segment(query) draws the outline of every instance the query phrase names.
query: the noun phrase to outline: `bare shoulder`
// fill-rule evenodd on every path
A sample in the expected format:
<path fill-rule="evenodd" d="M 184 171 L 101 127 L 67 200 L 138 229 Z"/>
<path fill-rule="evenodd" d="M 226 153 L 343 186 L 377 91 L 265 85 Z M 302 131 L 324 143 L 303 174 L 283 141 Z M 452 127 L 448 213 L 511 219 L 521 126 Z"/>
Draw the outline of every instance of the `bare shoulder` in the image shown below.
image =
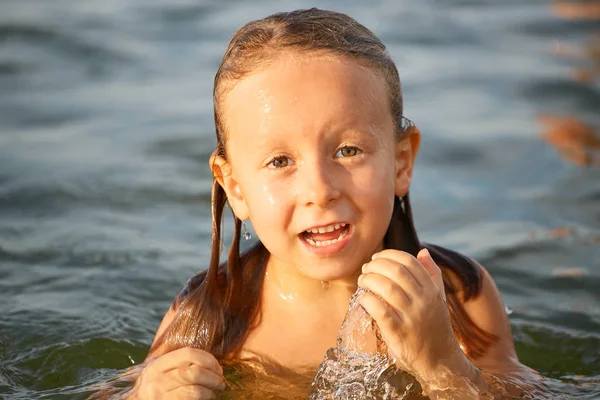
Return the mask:
<path fill-rule="evenodd" d="M 481 369 L 499 372 L 508 372 L 527 368 L 519 362 L 515 349 L 509 319 L 501 295 L 490 273 L 480 264 L 476 263 L 481 273 L 482 284 L 480 295 L 470 299 L 464 303 L 464 309 L 473 322 L 480 328 L 499 338 L 484 355 L 472 361 Z"/>
<path fill-rule="evenodd" d="M 200 286 L 204 280 L 206 275 L 206 271 L 203 271 L 190 278 L 179 292 L 163 317 L 161 322 L 158 327 L 154 337 L 148 354 L 146 360 L 160 356 L 165 352 L 163 346 L 156 346 L 161 340 L 163 336 L 176 318 L 179 308 L 183 301 L 187 298 L 189 294 Z"/>

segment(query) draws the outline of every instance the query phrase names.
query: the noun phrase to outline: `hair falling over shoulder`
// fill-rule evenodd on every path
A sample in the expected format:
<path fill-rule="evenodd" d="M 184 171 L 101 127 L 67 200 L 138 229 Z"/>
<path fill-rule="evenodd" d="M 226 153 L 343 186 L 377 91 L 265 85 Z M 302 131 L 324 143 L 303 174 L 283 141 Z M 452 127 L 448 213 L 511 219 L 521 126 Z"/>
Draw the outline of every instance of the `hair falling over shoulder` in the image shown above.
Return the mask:
<path fill-rule="evenodd" d="M 227 49 L 215 77 L 213 97 L 217 144 L 215 154 L 226 159 L 226 125 L 223 120 L 222 103 L 225 95 L 243 77 L 266 66 L 281 52 L 294 52 L 302 54 L 327 54 L 337 57 L 346 57 L 372 69 L 382 76 L 387 85 L 390 108 L 399 140 L 416 127 L 403 117 L 403 104 L 399 76 L 395 65 L 382 42 L 369 30 L 347 15 L 315 8 L 275 14 L 247 24 L 236 32 Z M 191 279 L 172 305 L 177 314 L 171 325 L 155 343 L 150 351 L 163 353 L 183 347 L 196 347 L 210 352 L 220 361 L 235 358 L 250 331 L 260 320 L 261 291 L 268 253 L 265 247 L 259 242 L 243 254 L 240 254 L 241 221 L 234 217 L 234 234 L 227 261 L 219 264 L 222 237 L 221 223 L 227 199 L 224 191 L 215 178 L 212 188 L 212 235 L 211 256 L 208 269 Z M 388 230 L 384 238 L 384 247 L 406 251 L 415 256 L 421 248 L 426 247 L 442 270 L 451 322 L 456 335 L 468 355 L 473 358 L 483 355 L 497 338 L 476 326 L 466 313 L 462 304 L 480 293 L 482 281 L 480 269 L 474 261 L 456 252 L 419 241 L 415 228 L 408 194 L 396 199 L 393 213 Z"/>

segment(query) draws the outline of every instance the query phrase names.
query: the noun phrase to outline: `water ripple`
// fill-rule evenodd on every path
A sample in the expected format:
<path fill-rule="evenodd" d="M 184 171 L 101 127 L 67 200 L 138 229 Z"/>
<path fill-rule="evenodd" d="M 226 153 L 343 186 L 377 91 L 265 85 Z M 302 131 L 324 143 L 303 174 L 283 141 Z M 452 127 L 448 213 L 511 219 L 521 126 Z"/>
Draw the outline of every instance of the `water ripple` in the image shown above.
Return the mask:
<path fill-rule="evenodd" d="M 46 46 L 62 53 L 65 57 L 86 60 L 93 62 L 101 61 L 107 63 L 115 63 L 130 62 L 132 59 L 126 54 L 118 52 L 104 44 L 93 43 L 89 41 L 84 41 L 80 36 L 61 31 L 56 28 L 18 24 L 10 24 L 5 22 L 0 25 L 0 44 L 12 41 L 21 41 L 35 45 Z"/>

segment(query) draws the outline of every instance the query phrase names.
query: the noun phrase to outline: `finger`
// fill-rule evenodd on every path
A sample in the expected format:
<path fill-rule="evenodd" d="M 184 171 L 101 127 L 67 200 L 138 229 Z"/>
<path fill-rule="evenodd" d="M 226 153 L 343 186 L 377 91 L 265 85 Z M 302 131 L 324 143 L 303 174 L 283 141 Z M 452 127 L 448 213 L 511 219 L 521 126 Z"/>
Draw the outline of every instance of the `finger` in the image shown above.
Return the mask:
<path fill-rule="evenodd" d="M 431 277 L 435 277 L 437 275 L 442 274 L 439 268 L 431 256 L 427 248 L 422 248 L 417 255 L 417 259 L 423 266 L 427 271 Z"/>
<path fill-rule="evenodd" d="M 369 273 L 360 276 L 358 282 L 359 286 L 374 294 L 396 309 L 401 309 L 411 304 L 412 300 L 411 296 L 400 286 L 383 275 L 375 273 Z"/>
<path fill-rule="evenodd" d="M 226 387 L 224 378 L 213 371 L 209 369 L 198 366 L 198 365 L 193 364 L 189 366 L 176 369 L 169 372 L 170 375 L 184 386 L 187 385 L 199 385 L 214 390 L 223 391 Z"/>
<path fill-rule="evenodd" d="M 160 364 L 160 368 L 164 373 L 180 367 L 183 365 L 197 365 L 211 370 L 220 375 L 223 375 L 223 369 L 213 355 L 201 349 L 186 347 L 188 348 L 182 348 L 165 354 L 157 359 L 155 362 Z"/>
<path fill-rule="evenodd" d="M 393 310 L 382 300 L 373 294 L 371 293 L 365 293 L 360 297 L 359 302 L 368 314 L 375 320 L 382 331 L 386 332 L 393 332 L 399 330 L 403 323 L 403 319 L 401 315 Z"/>
<path fill-rule="evenodd" d="M 384 276 L 403 288 L 409 293 L 413 294 L 417 294 L 422 291 L 423 285 L 420 283 L 411 270 L 404 265 L 396 261 L 385 258 L 378 258 L 364 265 L 362 270 L 364 274 L 378 274 Z"/>
<path fill-rule="evenodd" d="M 446 299 L 445 288 L 442 274 L 441 270 L 437 264 L 433 259 L 430 253 L 427 248 L 424 248 L 418 253 L 417 258 L 428 272 L 431 278 L 437 287 L 445 302 Z"/>
<path fill-rule="evenodd" d="M 188 385 L 186 386 L 181 386 L 168 392 L 166 397 L 169 399 L 178 400 L 182 399 L 187 400 L 201 400 L 216 399 L 216 393 L 209 389 L 200 385 Z"/>
<path fill-rule="evenodd" d="M 399 263 L 407 267 L 418 282 L 420 282 L 422 286 L 426 286 L 431 280 L 427 271 L 418 259 L 406 252 L 392 249 L 387 249 L 373 255 L 372 260 L 383 259 L 388 259 Z"/>

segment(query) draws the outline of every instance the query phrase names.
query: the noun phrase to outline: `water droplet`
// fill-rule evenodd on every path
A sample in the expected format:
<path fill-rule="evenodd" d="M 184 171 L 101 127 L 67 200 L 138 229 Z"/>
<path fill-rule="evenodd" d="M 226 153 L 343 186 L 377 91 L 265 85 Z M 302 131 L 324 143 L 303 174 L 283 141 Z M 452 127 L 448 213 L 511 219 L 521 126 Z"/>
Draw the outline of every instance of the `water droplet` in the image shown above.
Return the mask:
<path fill-rule="evenodd" d="M 323 289 L 326 290 L 329 288 L 329 284 L 331 284 L 327 281 L 322 281 L 320 282 Z"/>

